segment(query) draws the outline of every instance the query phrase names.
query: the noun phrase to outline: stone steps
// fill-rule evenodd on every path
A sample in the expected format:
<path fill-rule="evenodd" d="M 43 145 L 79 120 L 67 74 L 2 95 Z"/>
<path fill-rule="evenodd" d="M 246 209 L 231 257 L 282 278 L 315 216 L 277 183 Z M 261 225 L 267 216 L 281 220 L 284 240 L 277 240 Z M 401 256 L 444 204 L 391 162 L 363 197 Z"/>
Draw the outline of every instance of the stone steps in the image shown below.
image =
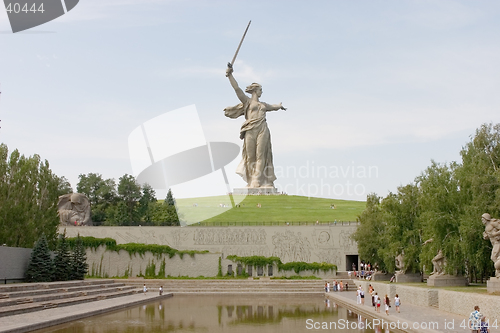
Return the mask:
<path fill-rule="evenodd" d="M 5 297 L 0 300 L 0 317 L 32 312 L 57 307 L 61 307 L 113 298 L 118 297 L 131 295 L 143 291 L 133 286 L 127 286 L 123 283 L 116 283 L 112 280 L 91 280 L 87 281 L 74 281 L 57 283 L 49 283 L 27 284 L 12 286 L 6 289 L 11 291 L 3 293 Z"/>
<path fill-rule="evenodd" d="M 167 279 L 129 279 L 127 280 L 122 280 L 125 284 L 134 286 L 141 287 L 145 284 L 150 292 L 156 292 L 160 286 L 163 286 L 164 292 L 170 292 L 176 294 L 286 294 L 324 294 L 324 280 L 272 280 L 268 279 L 258 280 L 251 279 L 245 280 L 241 279 L 235 280 L 205 280 L 191 279 L 187 280 Z M 356 286 L 352 280 L 342 279 L 343 283 L 349 283 L 349 290 L 355 290 Z"/>

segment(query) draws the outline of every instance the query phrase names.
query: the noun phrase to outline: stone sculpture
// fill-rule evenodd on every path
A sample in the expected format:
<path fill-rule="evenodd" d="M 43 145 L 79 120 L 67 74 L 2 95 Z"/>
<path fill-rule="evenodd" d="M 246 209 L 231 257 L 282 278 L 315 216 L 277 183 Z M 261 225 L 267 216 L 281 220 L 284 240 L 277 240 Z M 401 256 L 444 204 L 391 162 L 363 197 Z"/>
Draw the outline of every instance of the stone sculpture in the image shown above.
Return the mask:
<path fill-rule="evenodd" d="M 483 239 L 489 239 L 491 243 L 493 248 L 491 254 L 491 259 L 494 263 L 495 271 L 496 269 L 495 276 L 500 279 L 500 220 L 496 219 L 492 219 L 488 213 L 482 214 L 482 222 L 485 226 L 485 230 L 483 233 Z"/>
<path fill-rule="evenodd" d="M 76 225 L 80 226 L 85 225 L 85 226 L 92 225 L 91 218 L 91 212 L 89 199 L 83 194 L 77 193 L 69 193 L 71 194 L 66 194 L 59 197 L 58 208 L 58 212 L 60 220 L 60 225 Z"/>
<path fill-rule="evenodd" d="M 395 257 L 395 265 L 398 270 L 396 273 L 400 274 L 404 274 L 405 273 L 404 260 L 404 252 Z"/>
<path fill-rule="evenodd" d="M 233 76 L 233 68 L 228 66 L 226 74 L 241 103 L 235 106 L 224 108 L 225 116 L 234 119 L 244 115 L 245 119 L 240 131 L 240 139 L 244 140 L 242 151 L 242 160 L 238 166 L 236 171 L 247 183 L 247 188 L 274 188 L 274 182 L 276 178 L 274 170 L 270 132 L 267 125 L 266 118 L 266 112 L 270 111 L 287 110 L 280 104 L 269 104 L 259 101 L 262 93 L 262 86 L 257 83 L 253 83 L 246 88 L 245 92 L 251 94 L 249 98 L 242 90 Z"/>
<path fill-rule="evenodd" d="M 432 271 L 431 275 L 440 275 L 444 274 L 444 268 L 446 261 L 441 249 L 440 249 L 437 254 L 432 260 L 433 266 L 433 273 Z"/>

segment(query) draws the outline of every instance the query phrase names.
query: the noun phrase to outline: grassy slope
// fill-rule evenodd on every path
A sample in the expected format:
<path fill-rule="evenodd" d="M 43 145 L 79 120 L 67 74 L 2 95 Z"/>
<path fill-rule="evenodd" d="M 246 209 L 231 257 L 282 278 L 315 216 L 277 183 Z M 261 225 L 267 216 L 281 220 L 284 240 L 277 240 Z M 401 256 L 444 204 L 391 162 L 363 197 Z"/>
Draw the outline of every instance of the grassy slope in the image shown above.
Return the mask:
<path fill-rule="evenodd" d="M 184 206 L 192 207 L 194 203 L 206 210 L 211 210 L 215 213 L 224 212 L 204 221 L 208 222 L 313 222 L 318 221 L 322 222 L 345 221 L 356 221 L 357 217 L 366 206 L 365 202 L 303 197 L 301 196 L 293 196 L 280 195 L 276 196 L 247 196 L 244 200 L 239 203 L 241 207 L 232 209 L 225 209 L 220 207 L 220 203 L 232 207 L 228 196 L 223 196 L 199 198 L 177 199 L 177 205 L 181 207 Z M 241 197 L 235 196 L 235 201 L 238 202 Z M 336 209 L 331 209 L 331 203 L 335 205 Z M 196 209 L 190 209 L 190 212 L 196 211 Z M 256 207 L 260 202 L 261 208 Z"/>

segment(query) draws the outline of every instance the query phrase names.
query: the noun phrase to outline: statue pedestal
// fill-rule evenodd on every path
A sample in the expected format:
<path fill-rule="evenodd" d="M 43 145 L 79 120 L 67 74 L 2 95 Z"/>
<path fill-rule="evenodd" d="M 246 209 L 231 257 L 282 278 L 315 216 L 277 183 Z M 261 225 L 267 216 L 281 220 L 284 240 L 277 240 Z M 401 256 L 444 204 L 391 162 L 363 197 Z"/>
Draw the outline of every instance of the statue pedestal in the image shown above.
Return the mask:
<path fill-rule="evenodd" d="M 397 273 L 396 276 L 395 282 L 403 283 L 420 282 L 422 281 L 422 277 L 420 273 Z"/>
<path fill-rule="evenodd" d="M 261 187 L 257 188 L 234 188 L 233 191 L 233 195 L 278 195 L 282 193 L 278 192 L 276 188 L 272 187 Z"/>
<path fill-rule="evenodd" d="M 466 286 L 469 284 L 468 283 L 467 279 L 462 276 L 455 276 L 446 274 L 436 275 L 435 274 L 428 277 L 427 281 L 427 285 L 430 286 L 437 287 L 460 286 Z"/>
<path fill-rule="evenodd" d="M 377 272 L 373 274 L 371 280 L 374 281 L 390 281 L 390 280 L 393 275 L 386 273 Z"/>
<path fill-rule="evenodd" d="M 500 278 L 496 277 L 491 277 L 487 282 L 487 292 L 490 293 L 495 293 L 500 294 Z"/>

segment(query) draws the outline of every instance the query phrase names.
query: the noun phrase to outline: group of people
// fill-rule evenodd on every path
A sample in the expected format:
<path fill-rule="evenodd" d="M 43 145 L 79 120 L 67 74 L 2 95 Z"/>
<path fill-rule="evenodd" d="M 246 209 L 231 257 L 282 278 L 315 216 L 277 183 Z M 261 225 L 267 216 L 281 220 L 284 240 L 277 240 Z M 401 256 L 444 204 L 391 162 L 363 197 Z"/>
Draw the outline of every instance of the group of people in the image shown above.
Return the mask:
<path fill-rule="evenodd" d="M 356 270 L 356 266 L 354 262 L 352 265 L 352 271 L 348 271 L 349 278 L 353 277 L 354 278 L 369 280 L 371 280 L 372 274 L 374 273 L 372 265 L 368 263 L 361 262 L 359 266 L 359 270 L 360 271 Z"/>
<path fill-rule="evenodd" d="M 144 284 L 143 287 L 143 293 L 145 296 L 148 291 L 148 287 L 147 289 L 146 284 Z M 158 290 L 160 297 L 163 293 L 163 286 L 160 286 L 160 288 Z"/>
<path fill-rule="evenodd" d="M 391 302 L 389 297 L 386 293 L 382 299 L 374 289 L 370 283 L 368 292 L 371 295 L 372 305 L 375 311 L 380 313 L 380 309 L 382 304 L 384 304 L 385 311 L 388 316 L 389 314 L 389 309 L 391 306 Z M 400 310 L 401 301 L 398 294 L 396 294 L 394 300 L 395 309 L 399 314 Z M 358 304 L 364 305 L 364 292 L 361 286 L 358 289 L 358 295 L 359 300 Z"/>
<path fill-rule="evenodd" d="M 476 305 L 474 308 L 474 310 L 470 315 L 468 323 L 469 328 L 471 331 L 471 333 L 489 333 L 489 327 L 487 318 L 480 312 L 480 308 Z"/>
<path fill-rule="evenodd" d="M 325 282 L 325 292 L 326 292 L 335 291 L 333 292 L 340 291 L 348 291 L 348 285 L 347 281 L 344 285 L 343 281 L 340 281 L 334 280 L 331 285 L 330 282 Z M 331 286 L 333 286 L 332 290 L 331 287 Z"/>

